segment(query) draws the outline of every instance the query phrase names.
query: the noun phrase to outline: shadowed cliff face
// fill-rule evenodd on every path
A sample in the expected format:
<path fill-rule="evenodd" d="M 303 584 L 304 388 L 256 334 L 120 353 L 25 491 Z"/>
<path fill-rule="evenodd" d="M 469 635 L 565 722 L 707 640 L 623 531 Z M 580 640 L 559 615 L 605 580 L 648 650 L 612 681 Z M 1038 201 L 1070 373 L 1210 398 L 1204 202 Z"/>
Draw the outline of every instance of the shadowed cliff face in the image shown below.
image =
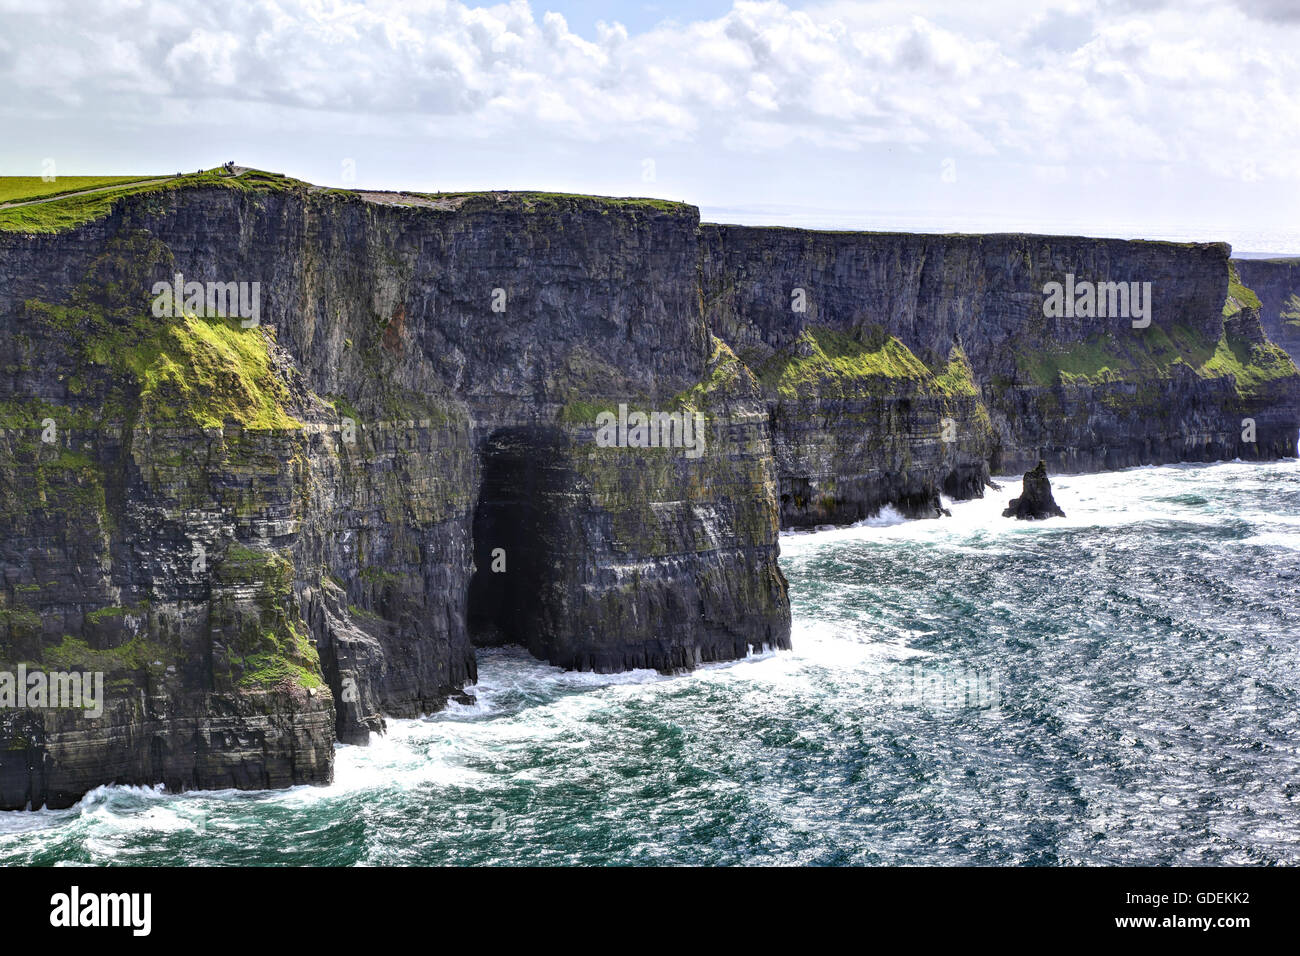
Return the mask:
<path fill-rule="evenodd" d="M 777 561 L 779 528 L 859 521 L 889 504 L 917 517 L 939 514 L 939 495 L 980 495 L 989 472 L 1042 456 L 1056 469 L 1289 453 L 1294 447 L 1300 378 L 1259 332 L 1258 310 L 1229 290 L 1225 247 L 1027 237 L 903 237 L 701 227 L 691 206 L 550 196 L 471 196 L 383 204 L 297 186 L 254 193 L 207 187 L 125 199 L 108 217 L 50 237 L 0 233 L 0 427 L 0 570 L 0 671 L 22 665 L 105 674 L 105 716 L 34 707 L 0 710 L 0 806 L 65 805 L 104 781 L 191 787 L 270 787 L 330 779 L 333 739 L 364 744 L 389 716 L 433 712 L 475 678 L 474 644 L 517 643 L 563 668 L 679 670 L 790 643 L 789 600 Z M 1152 323 L 1147 330 L 1044 318 L 1042 284 L 1068 271 L 1156 284 Z M 150 290 L 181 272 L 188 280 L 261 283 L 260 325 L 204 315 L 153 316 Z M 669 443 L 597 441 L 599 416 L 623 408 L 701 418 L 701 454 Z M 1256 417 L 1259 437 L 1246 451 L 1240 419 Z"/>
<path fill-rule="evenodd" d="M 563 467 L 566 436 L 558 429 L 530 428 L 499 429 L 484 441 L 482 479 L 473 521 L 475 572 L 470 583 L 468 610 L 471 636 L 477 646 L 519 644 L 545 656 L 544 645 L 537 640 L 547 632 L 540 597 L 545 594 L 552 567 L 561 555 L 567 535 L 565 502 L 576 484 L 577 474 Z"/>
<path fill-rule="evenodd" d="M 954 342 L 962 345 L 978 377 L 1012 369 L 1006 354 L 1034 342 L 1079 343 L 1100 332 L 1121 333 L 1124 324 L 1114 320 L 1043 316 L 1044 284 L 1070 274 L 1095 281 L 1151 282 L 1155 290 L 1152 326 L 1165 327 L 1185 324 L 1216 338 L 1227 278 L 1225 244 L 1183 244 L 1016 234 L 971 236 L 828 232 L 794 229 L 704 225 L 700 231 L 706 308 L 711 327 L 741 353 L 784 348 L 809 325 L 843 329 L 875 324 L 899 338 L 924 362 L 945 360 Z M 791 289 L 807 291 L 806 312 L 792 312 Z"/>

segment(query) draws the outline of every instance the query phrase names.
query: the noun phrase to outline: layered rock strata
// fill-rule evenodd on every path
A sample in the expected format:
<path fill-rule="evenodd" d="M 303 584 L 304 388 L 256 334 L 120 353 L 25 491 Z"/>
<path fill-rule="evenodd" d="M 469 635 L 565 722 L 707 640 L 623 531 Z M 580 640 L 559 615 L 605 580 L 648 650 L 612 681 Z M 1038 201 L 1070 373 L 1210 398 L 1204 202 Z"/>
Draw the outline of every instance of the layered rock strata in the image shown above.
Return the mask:
<path fill-rule="evenodd" d="M 940 513 L 940 498 L 981 495 L 988 473 L 1044 458 L 1057 470 L 1292 453 L 1300 414 L 1300 374 L 1259 330 L 1259 311 L 1229 275 L 1226 247 L 1021 236 L 930 237 L 701 226 L 694 208 L 666 202 L 529 194 L 361 197 L 264 175 L 126 195 L 100 217 L 35 235 L 0 226 L 0 523 L 0 668 L 103 674 L 104 714 L 67 707 L 0 707 L 0 807 L 65 806 L 99 783 L 258 788 L 330 780 L 334 740 L 362 744 L 390 718 L 435 711 L 475 680 L 475 646 L 514 643 L 563 668 L 676 670 L 789 645 L 790 605 L 777 560 L 779 528 L 854 522 L 890 505 L 916 517 Z M 1042 284 L 1066 273 L 1155 283 L 1151 325 L 1044 318 Z M 181 275 L 187 281 L 260 284 L 257 324 L 200 308 L 154 315 L 155 289 Z M 654 433 L 620 426 L 617 442 L 601 440 L 603 414 L 656 421 Z M 702 421 L 698 452 L 679 441 L 685 421 Z M 1254 417 L 1257 440 L 1245 447 L 1241 418 Z"/>
<path fill-rule="evenodd" d="M 1064 513 L 1055 500 L 1053 496 L 1045 462 L 1040 460 L 1037 466 L 1023 475 L 1021 494 L 1009 502 L 1009 506 L 1003 512 L 1003 517 L 1009 517 L 1021 520 L 1041 520 L 1053 517 L 1066 517 Z"/>
<path fill-rule="evenodd" d="M 1293 360 L 1300 362 L 1300 258 L 1265 259 L 1234 259 L 1233 264 L 1240 277 L 1241 284 L 1257 296 L 1262 327 L 1267 338 L 1285 350 Z"/>

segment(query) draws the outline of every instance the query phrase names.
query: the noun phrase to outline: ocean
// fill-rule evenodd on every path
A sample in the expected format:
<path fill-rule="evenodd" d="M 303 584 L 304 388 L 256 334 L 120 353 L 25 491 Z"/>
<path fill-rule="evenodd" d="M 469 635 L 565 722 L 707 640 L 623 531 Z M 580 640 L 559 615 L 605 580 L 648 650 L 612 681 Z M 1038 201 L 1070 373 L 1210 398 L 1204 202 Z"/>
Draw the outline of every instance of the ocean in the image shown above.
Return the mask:
<path fill-rule="evenodd" d="M 481 651 L 475 701 L 417 720 L 389 720 L 389 733 L 368 747 L 339 745 L 334 784 L 272 792 L 165 793 L 160 789 L 102 786 L 71 809 L 0 813 L 0 863 L 141 865 L 702 864 L 1300 864 L 1300 465 L 1292 461 L 1141 468 L 1099 475 L 1053 477 L 1054 493 L 1068 517 L 1033 523 L 1001 518 L 1001 507 L 1020 490 L 1017 476 L 979 501 L 948 503 L 952 517 L 908 522 L 889 512 L 855 527 L 782 535 L 782 564 L 791 585 L 794 648 L 679 675 L 565 673 L 515 650 Z"/>

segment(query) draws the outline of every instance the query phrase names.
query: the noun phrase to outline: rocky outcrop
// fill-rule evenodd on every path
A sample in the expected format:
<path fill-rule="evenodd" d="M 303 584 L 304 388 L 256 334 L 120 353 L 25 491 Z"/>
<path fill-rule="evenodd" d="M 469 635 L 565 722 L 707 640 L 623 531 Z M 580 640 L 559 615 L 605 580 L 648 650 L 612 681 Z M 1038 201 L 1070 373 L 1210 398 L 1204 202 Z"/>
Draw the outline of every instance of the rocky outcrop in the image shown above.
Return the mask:
<path fill-rule="evenodd" d="M 932 237 L 701 227 L 693 207 L 666 202 L 527 194 L 359 197 L 265 175 L 177 183 L 120 199 L 106 216 L 42 236 L 0 230 L 0 574 L 0 666 L 103 673 L 104 716 L 47 708 L 0 711 L 0 806 L 65 805 L 95 784 L 164 782 L 173 787 L 261 787 L 330 780 L 333 740 L 363 743 L 391 717 L 436 711 L 475 679 L 475 646 L 513 642 L 564 668 L 677 670 L 789 644 L 790 605 L 777 560 L 779 528 L 856 521 L 889 504 L 917 517 L 940 514 L 940 498 L 981 495 L 990 471 L 1038 459 L 1076 470 L 1172 460 L 1290 454 L 1300 416 L 1300 374 L 1259 332 L 1258 310 L 1231 294 L 1225 247 L 1034 237 Z M 1067 271 L 1158 283 L 1151 328 L 1043 318 L 1041 284 Z M 260 320 L 151 313 L 152 289 L 179 274 L 192 281 L 261 283 Z M 612 442 L 600 422 L 613 412 L 624 421 Z M 1256 442 L 1245 451 L 1242 417 L 1255 418 Z"/>
<path fill-rule="evenodd" d="M 1035 468 L 1024 473 L 1021 496 L 1011 499 L 1008 506 L 1003 512 L 1003 517 L 1011 517 L 1021 520 L 1041 520 L 1051 517 L 1066 517 L 1064 513 L 1053 498 L 1045 461 L 1040 460 Z"/>
<path fill-rule="evenodd" d="M 1264 259 L 1232 259 L 1242 284 L 1258 297 L 1261 324 L 1268 339 L 1286 351 L 1294 361 L 1300 362 L 1300 258 Z"/>
<path fill-rule="evenodd" d="M 277 789 L 304 782 L 323 782 L 331 778 L 333 755 L 333 710 L 327 693 L 313 688 L 292 687 L 207 694 L 188 686 L 142 685 L 120 677 L 109 690 L 109 702 L 102 717 L 67 709 L 17 710 L 0 713 L 0 736 L 6 749 L 0 754 L 0 808 L 68 808 L 90 790 L 107 783 L 142 785 L 165 784 L 170 790 Z"/>

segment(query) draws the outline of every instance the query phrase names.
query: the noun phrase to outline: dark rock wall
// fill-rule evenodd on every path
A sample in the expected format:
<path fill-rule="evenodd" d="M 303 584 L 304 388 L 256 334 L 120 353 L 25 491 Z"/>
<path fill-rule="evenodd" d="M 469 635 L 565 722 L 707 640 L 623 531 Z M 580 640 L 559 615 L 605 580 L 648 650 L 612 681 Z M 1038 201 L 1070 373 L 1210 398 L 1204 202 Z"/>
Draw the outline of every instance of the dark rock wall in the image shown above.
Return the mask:
<path fill-rule="evenodd" d="M 1042 286 L 1067 274 L 1109 281 L 1151 281 L 1156 290 L 1152 325 L 1191 324 L 1216 337 L 1227 281 L 1225 244 L 1182 244 L 1032 235 L 938 235 L 832 232 L 779 228 L 704 225 L 701 238 L 706 311 L 712 328 L 742 354 L 747 347 L 778 349 L 790 343 L 806 325 L 822 325 L 845 329 L 876 323 L 895 335 L 926 362 L 945 359 L 954 341 L 961 344 L 981 380 L 1015 368 L 1008 357 L 1029 340 L 1043 337 L 1058 342 L 1080 342 L 1097 333 L 1123 332 L 1122 323 L 1100 318 L 1045 319 Z M 792 288 L 807 290 L 807 311 L 799 316 L 790 309 Z"/>
<path fill-rule="evenodd" d="M 273 786 L 330 780 L 333 738 L 363 743 L 388 715 L 409 716 L 437 709 L 475 677 L 470 601 L 476 547 L 505 549 L 512 613 L 506 636 L 563 667 L 677 669 L 789 643 L 789 604 L 777 561 L 776 493 L 765 416 L 757 395 L 736 369 L 721 375 L 699 306 L 697 216 L 690 207 L 561 200 L 540 204 L 482 196 L 441 209 L 411 209 L 319 194 L 242 195 L 222 190 L 196 190 L 126 202 L 108 219 L 56 238 L 0 237 L 0 349 L 10 374 L 0 384 L 7 433 L 17 441 L 0 468 L 7 490 L 1 663 L 108 669 L 108 716 L 96 720 L 54 711 L 22 711 L 0 724 L 0 780 L 5 806 L 66 805 L 95 783 L 164 781 L 178 787 Z M 149 313 L 150 287 L 180 271 L 190 280 L 261 282 L 261 328 L 178 342 Z M 708 409 L 708 452 L 691 459 L 680 449 L 595 448 L 594 414 L 621 402 L 643 409 Z M 517 488 L 499 449 L 514 440 L 517 457 L 547 479 Z M 202 368 L 194 382 L 166 370 L 170 358 Z M 522 494 L 535 519 L 525 535 L 515 524 Z M 200 425 L 213 411 L 256 421 Z M 58 421 L 54 444 L 39 440 L 46 415 Z M 230 358 L 227 340 L 259 353 Z M 474 517 L 504 510 L 495 526 Z"/>
<path fill-rule="evenodd" d="M 1257 293 L 1261 303 L 1260 319 L 1265 333 L 1269 339 L 1287 351 L 1294 361 L 1300 362 L 1300 258 L 1266 260 L 1246 259 L 1232 259 L 1243 284 Z"/>
<path fill-rule="evenodd" d="M 979 494 L 984 463 L 1000 474 L 1028 468 L 1042 457 L 1054 471 L 1079 472 L 1179 461 L 1270 458 L 1293 454 L 1300 417 L 1300 378 L 1274 354 L 1252 357 L 1249 344 L 1260 342 L 1258 313 L 1247 309 L 1225 325 L 1229 248 L 1224 244 L 1186 244 L 1025 235 L 937 236 L 704 225 L 701 230 L 702 284 L 709 327 L 758 368 L 797 354 L 805 329 L 832 329 L 862 342 L 881 332 L 895 338 L 937 377 L 957 346 L 968 358 L 977 401 L 960 388 L 937 388 L 924 372 L 896 370 L 892 379 L 863 380 L 858 389 L 818 395 L 815 385 L 792 397 L 769 390 L 786 524 L 850 521 L 889 503 L 910 514 L 932 513 L 939 492 L 958 498 Z M 1131 318 L 1044 316 L 1044 285 L 1070 275 L 1093 282 L 1151 282 L 1150 326 L 1134 329 Z M 1233 363 L 1216 346 L 1222 339 L 1240 362 L 1269 366 L 1263 376 L 1226 375 Z M 1258 441 L 1242 441 L 1243 418 L 1257 418 Z M 942 441 L 942 419 L 955 426 L 956 441 Z M 805 311 L 794 311 L 793 291 L 802 289 Z M 808 507 L 821 496 L 832 504 Z"/>
<path fill-rule="evenodd" d="M 939 514 L 939 498 L 981 495 L 988 474 L 1045 458 L 1055 471 L 1243 455 L 1238 419 L 1259 417 L 1258 458 L 1294 449 L 1300 376 L 1276 363 L 1253 308 L 1225 309 L 1227 247 L 1022 236 L 946 237 L 822 233 L 699 225 L 695 209 L 677 204 L 498 194 L 381 204 L 303 187 L 255 194 L 209 187 L 127 199 L 107 218 L 54 237 L 0 234 L 0 668 L 91 669 L 106 674 L 106 715 L 34 709 L 0 711 L 0 806 L 67 805 L 95 784 L 164 782 L 173 787 L 269 787 L 331 779 L 333 741 L 365 742 L 385 718 L 434 711 L 475 679 L 474 645 L 515 642 L 561 667 L 678 669 L 789 644 L 790 605 L 777 560 L 779 528 L 857 521 L 890 504 L 916 517 Z M 1067 273 L 1155 284 L 1153 328 L 1176 340 L 1170 349 L 1123 324 L 1043 318 L 1042 283 Z M 261 282 L 261 326 L 151 317 L 150 288 L 178 271 L 191 280 Z M 602 447 L 595 441 L 597 414 L 619 407 L 703 415 L 706 449 Z M 791 311 L 794 288 L 804 289 L 806 311 Z"/>

